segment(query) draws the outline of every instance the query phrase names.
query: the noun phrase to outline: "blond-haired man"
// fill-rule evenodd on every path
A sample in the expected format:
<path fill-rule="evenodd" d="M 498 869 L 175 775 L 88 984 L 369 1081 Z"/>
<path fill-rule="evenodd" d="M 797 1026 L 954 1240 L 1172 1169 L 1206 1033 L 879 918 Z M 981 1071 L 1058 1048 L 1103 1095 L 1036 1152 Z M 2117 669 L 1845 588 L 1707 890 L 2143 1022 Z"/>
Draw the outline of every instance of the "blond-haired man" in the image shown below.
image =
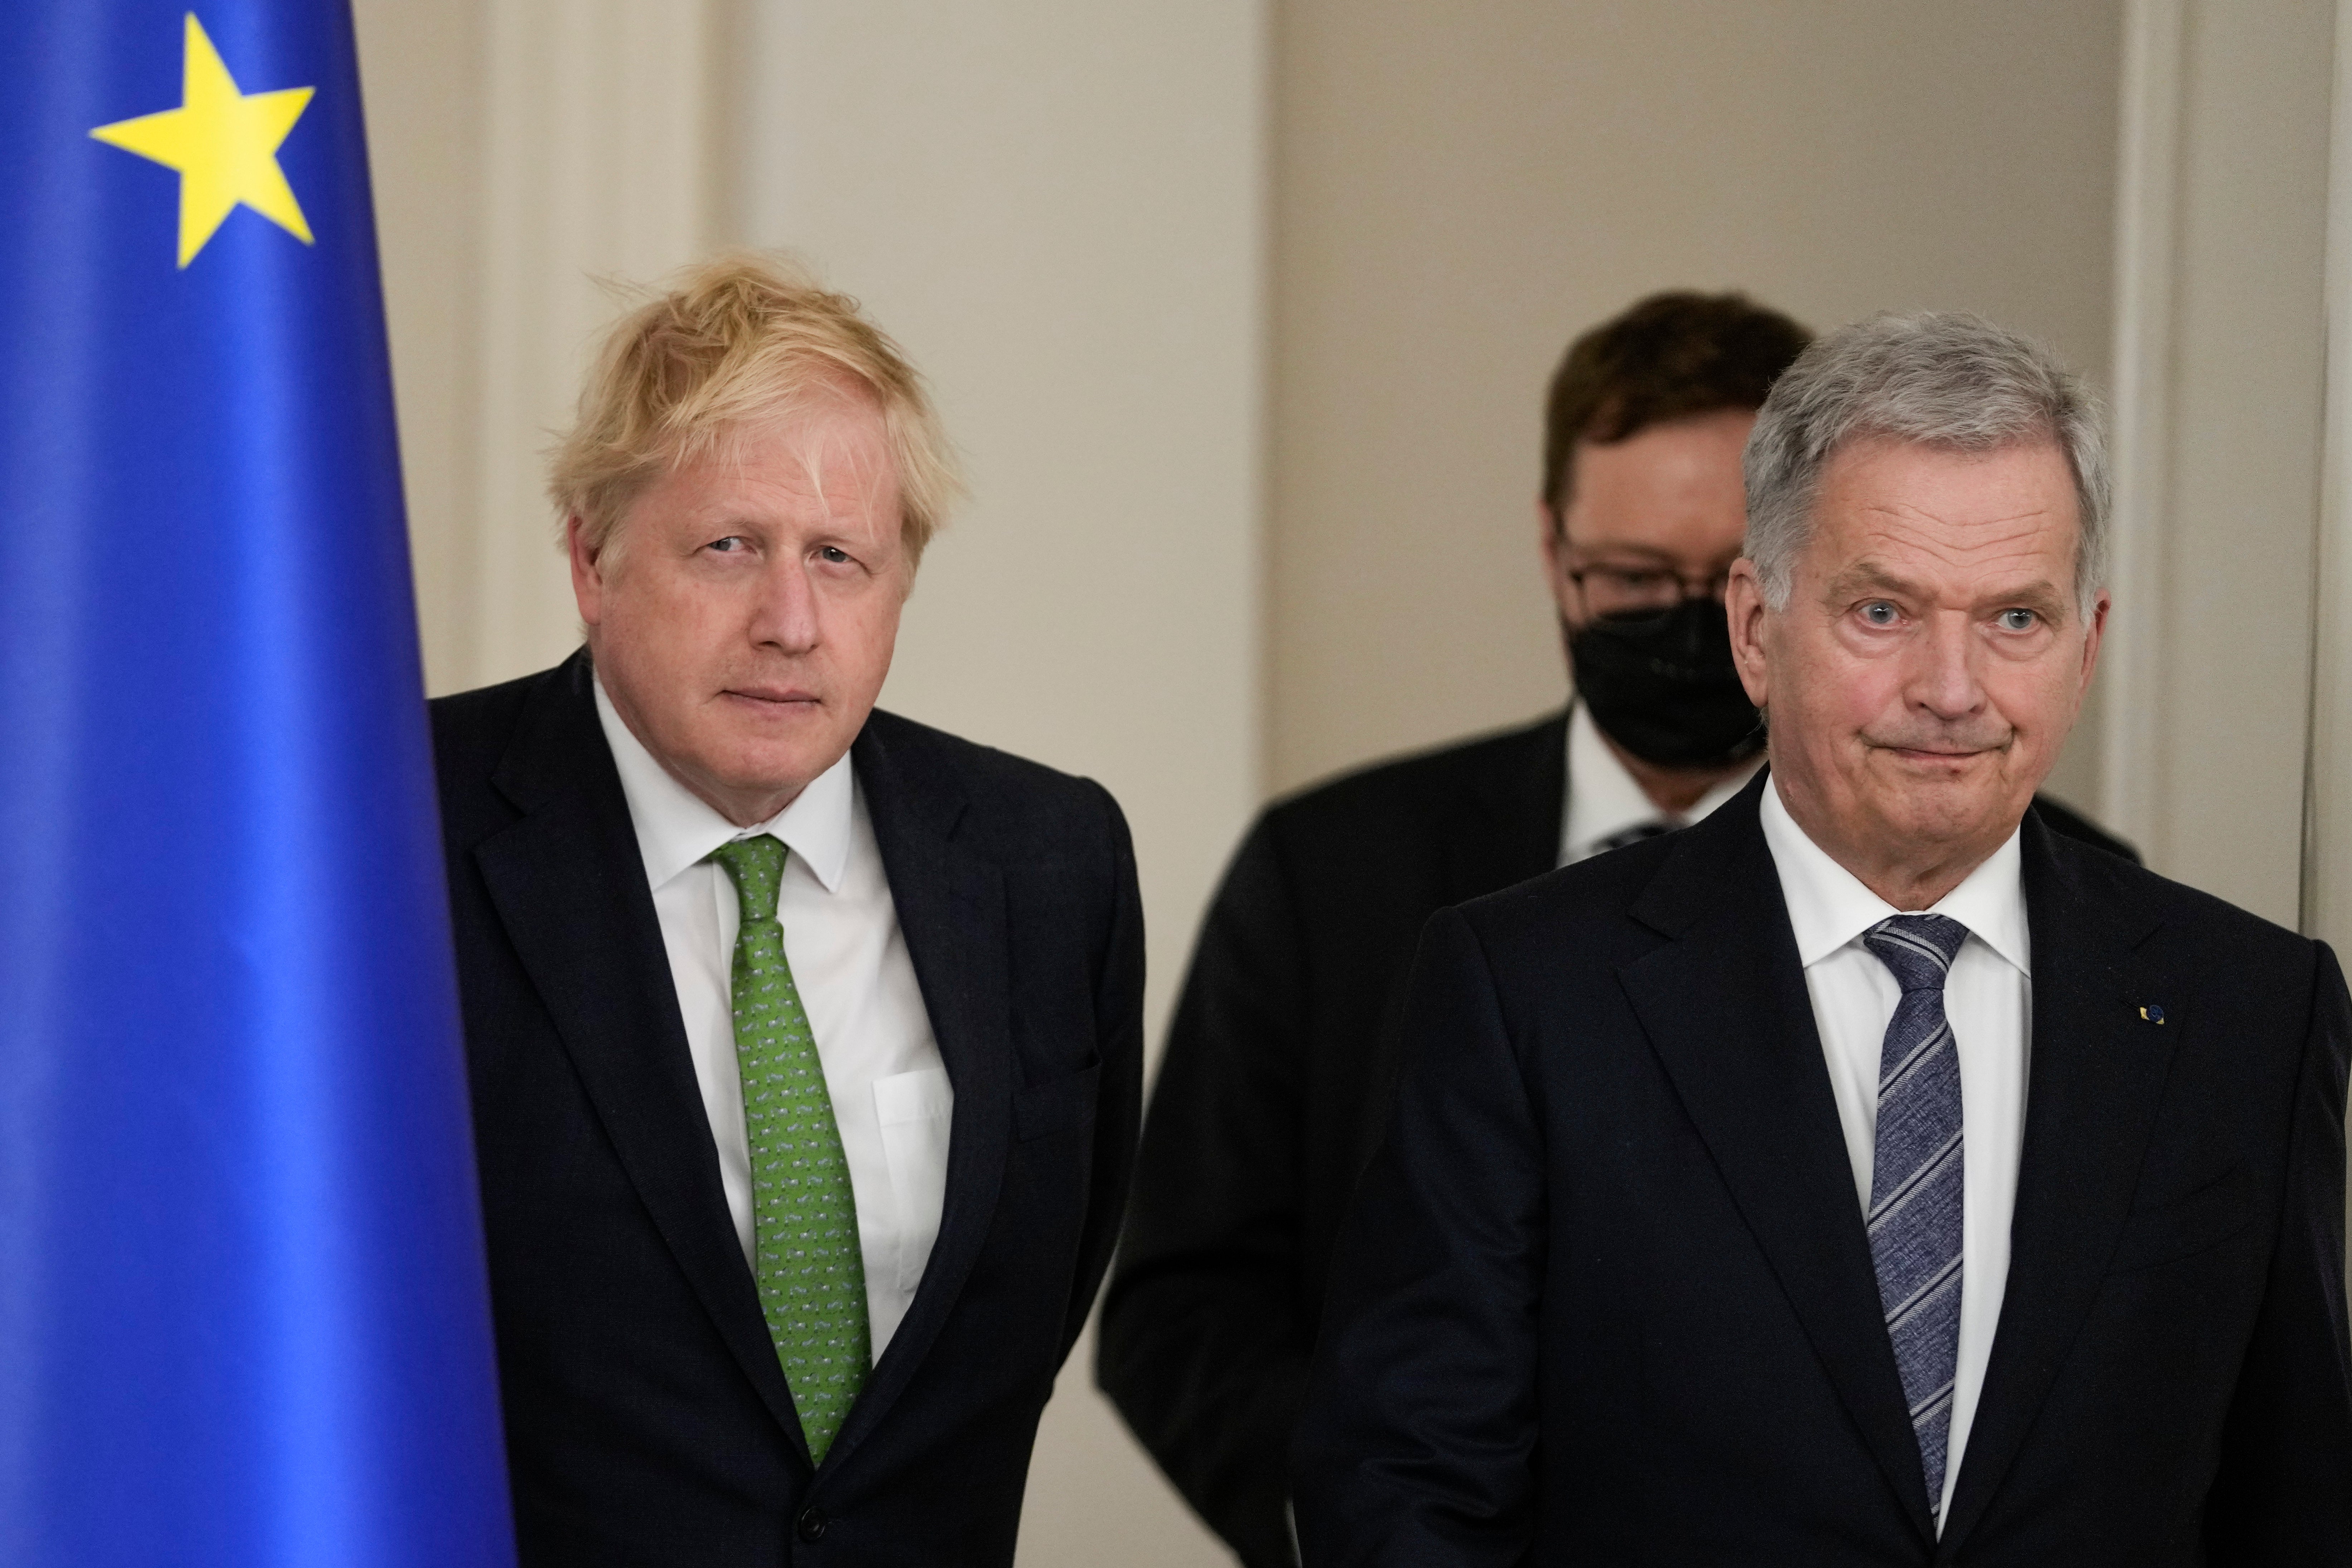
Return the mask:
<path fill-rule="evenodd" d="M 1010 1563 L 1034 1424 L 1107 1265 L 1131 1162 L 1140 1080 L 1141 921 L 1124 819 L 1104 790 L 874 710 L 918 558 L 956 489 L 950 456 L 916 373 L 851 301 L 742 257 L 701 267 L 615 327 L 551 472 L 587 647 L 553 670 L 433 705 L 519 1539 L 524 1564 Z"/>

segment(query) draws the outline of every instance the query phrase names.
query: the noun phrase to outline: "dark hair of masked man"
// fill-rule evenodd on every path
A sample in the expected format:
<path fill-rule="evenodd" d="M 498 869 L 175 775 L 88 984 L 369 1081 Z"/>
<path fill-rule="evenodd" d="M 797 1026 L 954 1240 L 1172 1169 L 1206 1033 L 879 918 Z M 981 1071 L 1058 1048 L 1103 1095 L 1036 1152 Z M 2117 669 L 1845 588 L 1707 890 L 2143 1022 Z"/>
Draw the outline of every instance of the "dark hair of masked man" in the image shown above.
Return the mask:
<path fill-rule="evenodd" d="M 1537 517 L 1542 567 L 1560 616 L 1575 695 L 1568 709 L 1525 727 L 1372 766 L 1275 804 L 1244 838 L 1203 924 L 1152 1100 L 1125 1237 L 1105 1305 L 1097 1375 L 1178 1489 L 1251 1568 L 1294 1563 L 1285 1456 L 1300 1409 L 1339 1220 L 1383 1123 L 1394 1077 L 1405 975 L 1421 927 L 1434 911 L 1700 819 L 1735 795 L 1758 767 L 1766 737 L 1733 663 L 1721 597 L 1746 526 L 1740 452 L 1772 384 L 1809 342 L 1795 321 L 1739 296 L 1675 291 L 1648 297 L 1573 342 L 1550 383 Z M 2129 854 L 2074 816 L 2043 803 L 2051 826 Z"/>

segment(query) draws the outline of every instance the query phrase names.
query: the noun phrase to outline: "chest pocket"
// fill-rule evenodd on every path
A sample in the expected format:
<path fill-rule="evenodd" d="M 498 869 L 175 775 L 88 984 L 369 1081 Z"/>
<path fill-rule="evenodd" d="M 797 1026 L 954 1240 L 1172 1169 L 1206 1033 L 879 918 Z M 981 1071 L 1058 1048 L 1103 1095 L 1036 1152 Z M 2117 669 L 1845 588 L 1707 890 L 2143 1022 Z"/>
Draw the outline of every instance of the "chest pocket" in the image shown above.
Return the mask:
<path fill-rule="evenodd" d="M 943 1211 L 953 1098 L 948 1075 L 943 1068 L 927 1068 L 878 1079 L 871 1086 L 881 1141 L 898 1211 L 898 1289 L 911 1292 L 919 1282 L 938 1234 Z"/>
<path fill-rule="evenodd" d="M 2252 1226 L 2256 1218 L 2254 1180 L 2246 1166 L 2241 1163 L 2187 1195 L 2148 1209 L 2136 1208 L 2128 1215 L 2108 1272 L 2112 1275 L 2134 1272 L 2202 1253 L 2224 1244 Z"/>

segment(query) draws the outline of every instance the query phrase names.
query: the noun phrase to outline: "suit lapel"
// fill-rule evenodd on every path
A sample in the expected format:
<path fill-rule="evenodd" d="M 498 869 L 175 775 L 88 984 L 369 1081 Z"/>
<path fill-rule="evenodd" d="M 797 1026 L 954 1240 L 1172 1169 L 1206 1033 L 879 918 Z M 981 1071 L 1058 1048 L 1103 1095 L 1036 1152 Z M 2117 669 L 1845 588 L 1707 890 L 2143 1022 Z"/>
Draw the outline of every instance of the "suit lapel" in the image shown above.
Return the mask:
<path fill-rule="evenodd" d="M 966 802 L 951 784 L 910 767 L 889 716 L 877 713 L 853 748 L 854 763 L 880 850 L 898 921 L 954 1096 L 944 1206 L 940 1227 L 913 1301 L 827 1457 L 829 1463 L 855 1449 L 905 1389 L 951 1312 L 992 1223 L 1009 1150 L 1013 1070 L 1005 892 L 1001 869 L 956 838 Z"/>
<path fill-rule="evenodd" d="M 2102 867 L 2088 852 L 2059 853 L 2048 829 L 2029 815 L 2021 847 L 2032 969 L 2032 1029 L 2025 1127 L 2011 1230 L 2011 1258 L 1998 1329 L 1944 1535 L 1948 1558 L 1982 1516 L 2032 1423 L 2089 1310 L 2124 1225 L 2172 1058 L 2190 1021 L 2170 996 L 2166 1028 L 2142 1023 L 2136 1007 L 2148 999 L 2135 952 L 2157 923 L 2129 907 L 2120 888 L 2086 886 Z"/>
<path fill-rule="evenodd" d="M 534 696 L 494 780 L 526 816 L 478 846 L 474 855 L 509 937 L 546 1006 L 621 1163 L 698 1297 L 777 1420 L 798 1444 L 801 1428 L 729 1215 L 712 1141 L 625 798 L 594 711 L 584 653 L 559 670 Z"/>
<path fill-rule="evenodd" d="M 1445 865 L 1442 903 L 1448 906 L 1486 895 L 1551 870 L 1557 866 L 1566 795 L 1566 711 L 1517 734 L 1474 786 L 1475 814 L 1454 834 Z"/>
<path fill-rule="evenodd" d="M 1934 1539 L 1921 1463 L 1882 1311 L 1850 1162 L 1782 894 L 1759 817 L 1762 773 L 1742 794 L 1703 822 L 1677 835 L 1664 868 L 1633 909 L 1635 918 L 1673 940 L 1620 972 L 1621 984 L 1850 1415 L 1925 1542 Z"/>

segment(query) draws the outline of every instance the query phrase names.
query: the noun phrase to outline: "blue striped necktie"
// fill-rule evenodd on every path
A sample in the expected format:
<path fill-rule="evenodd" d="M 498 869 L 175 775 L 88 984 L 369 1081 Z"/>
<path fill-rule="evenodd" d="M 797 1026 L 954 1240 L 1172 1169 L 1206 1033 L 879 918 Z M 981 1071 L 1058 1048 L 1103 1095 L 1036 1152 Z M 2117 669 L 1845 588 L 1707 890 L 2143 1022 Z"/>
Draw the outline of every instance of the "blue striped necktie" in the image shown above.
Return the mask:
<path fill-rule="evenodd" d="M 1894 973 L 1902 992 L 1884 1038 L 1867 1226 L 1879 1294 L 1923 1464 L 1931 1513 L 1941 1508 L 1955 1383 L 1961 1297 L 1964 1200 L 1962 1089 L 1957 1048 L 1943 1001 L 1948 971 L 1968 933 L 1967 927 L 1944 916 L 1923 914 L 1891 917 L 1865 931 L 1863 943 Z"/>

